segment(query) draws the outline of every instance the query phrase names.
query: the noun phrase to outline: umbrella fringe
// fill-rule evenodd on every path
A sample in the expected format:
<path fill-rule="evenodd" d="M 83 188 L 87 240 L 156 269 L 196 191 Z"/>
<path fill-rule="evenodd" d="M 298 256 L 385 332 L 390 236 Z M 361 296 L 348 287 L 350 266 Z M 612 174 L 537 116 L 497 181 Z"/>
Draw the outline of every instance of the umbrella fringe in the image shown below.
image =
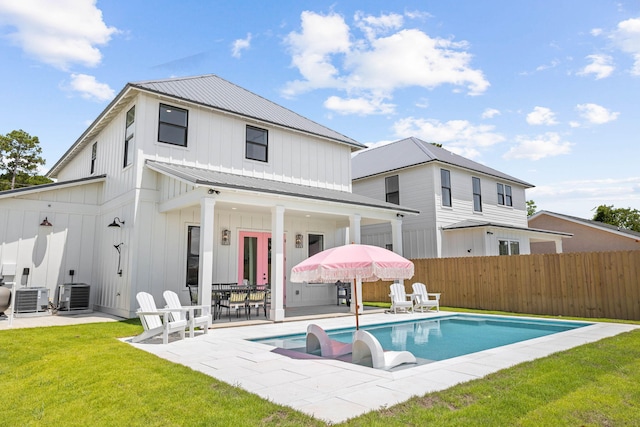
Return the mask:
<path fill-rule="evenodd" d="M 371 282 L 381 280 L 410 279 L 414 274 L 413 269 L 380 267 L 374 265 L 363 268 L 354 268 L 330 270 L 322 268 L 304 271 L 294 271 L 291 275 L 291 281 L 296 282 L 309 282 L 330 283 L 338 281 L 349 281 L 353 279 L 359 279 L 366 282 Z"/>

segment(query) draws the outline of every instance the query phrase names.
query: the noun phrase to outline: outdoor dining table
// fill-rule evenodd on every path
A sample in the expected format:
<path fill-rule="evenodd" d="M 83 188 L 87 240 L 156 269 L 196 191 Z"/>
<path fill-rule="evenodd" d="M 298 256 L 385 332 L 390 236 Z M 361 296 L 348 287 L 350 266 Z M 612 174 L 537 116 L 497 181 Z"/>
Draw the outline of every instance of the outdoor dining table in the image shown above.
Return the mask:
<path fill-rule="evenodd" d="M 248 305 L 249 296 L 251 292 L 268 292 L 267 286 L 245 285 L 239 285 L 236 283 L 225 283 L 223 284 L 212 284 L 212 298 L 213 320 L 221 318 L 222 310 L 225 307 L 228 311 L 230 319 L 231 314 L 230 310 L 232 302 L 232 294 L 244 294 L 244 298 L 241 300 L 245 302 L 244 307 L 247 320 L 250 318 L 250 308 Z"/>

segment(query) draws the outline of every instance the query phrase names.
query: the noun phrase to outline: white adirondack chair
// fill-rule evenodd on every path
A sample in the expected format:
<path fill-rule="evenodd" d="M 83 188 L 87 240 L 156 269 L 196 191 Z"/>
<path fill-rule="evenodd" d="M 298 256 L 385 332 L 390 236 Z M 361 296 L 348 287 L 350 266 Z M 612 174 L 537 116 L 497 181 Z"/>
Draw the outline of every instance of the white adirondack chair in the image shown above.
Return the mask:
<path fill-rule="evenodd" d="M 366 331 L 362 330 L 357 330 L 354 335 L 354 339 L 352 355 L 352 363 L 375 368 L 380 369 L 388 370 L 404 363 L 418 363 L 415 357 L 410 351 L 384 351 L 380 343 L 373 335 Z"/>
<path fill-rule="evenodd" d="M 321 327 L 315 324 L 310 324 L 307 329 L 306 344 L 306 353 L 314 353 L 320 350 L 320 355 L 323 357 L 335 358 L 352 352 L 352 343 L 346 343 L 336 340 L 331 339 Z"/>
<path fill-rule="evenodd" d="M 415 301 L 415 305 L 414 310 L 419 308 L 422 313 L 426 307 L 427 310 L 435 309 L 439 313 L 439 305 L 440 293 L 427 293 L 426 286 L 422 283 L 417 282 L 412 285 Z"/>
<path fill-rule="evenodd" d="M 390 291 L 391 305 L 390 310 L 397 314 L 398 310 L 406 312 L 413 312 L 413 303 L 412 299 L 407 297 L 405 290 L 404 285 L 400 283 L 394 283 L 390 285 Z"/>
<path fill-rule="evenodd" d="M 171 309 L 170 314 L 170 321 L 188 320 L 187 321 L 191 338 L 193 338 L 195 334 L 195 327 L 201 327 L 206 335 L 211 321 L 208 307 L 204 306 L 182 306 L 178 296 L 175 292 L 166 290 L 163 294 L 166 304 L 166 308 Z M 200 315 L 196 316 L 196 310 L 200 311 Z"/>
<path fill-rule="evenodd" d="M 168 344 L 168 335 L 177 331 L 180 335 L 181 339 L 185 339 L 185 329 L 187 326 L 187 320 L 172 321 L 170 317 L 171 310 L 167 309 L 158 309 L 151 294 L 144 292 L 138 292 L 136 298 L 140 307 L 137 312 L 144 330 L 143 333 L 133 338 L 131 342 L 140 342 L 156 336 L 162 334 L 163 344 Z"/>

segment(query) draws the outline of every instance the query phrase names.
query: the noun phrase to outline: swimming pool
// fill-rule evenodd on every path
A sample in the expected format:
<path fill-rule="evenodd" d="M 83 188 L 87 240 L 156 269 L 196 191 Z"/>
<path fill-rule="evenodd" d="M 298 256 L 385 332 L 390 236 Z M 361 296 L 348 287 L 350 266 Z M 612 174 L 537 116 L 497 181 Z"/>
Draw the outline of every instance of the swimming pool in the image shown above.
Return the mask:
<path fill-rule="evenodd" d="M 373 334 L 385 350 L 408 350 L 422 363 L 427 363 L 451 358 L 574 329 L 590 325 L 591 323 L 537 319 L 512 318 L 461 314 L 439 317 L 365 326 L 360 328 Z M 305 352 L 306 333 L 296 334 L 254 339 L 252 341 L 270 345 L 281 348 Z M 328 335 L 334 339 L 345 342 L 351 342 L 355 328 L 342 328 L 344 329 L 327 330 Z"/>

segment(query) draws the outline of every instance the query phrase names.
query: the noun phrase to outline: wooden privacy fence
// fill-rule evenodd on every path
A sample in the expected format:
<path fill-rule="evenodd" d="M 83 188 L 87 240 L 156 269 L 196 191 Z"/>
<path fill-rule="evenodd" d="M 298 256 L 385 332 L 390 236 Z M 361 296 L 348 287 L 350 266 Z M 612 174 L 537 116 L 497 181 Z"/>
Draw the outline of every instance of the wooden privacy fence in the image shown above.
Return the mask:
<path fill-rule="evenodd" d="M 411 292 L 411 284 L 415 282 L 425 283 L 429 292 L 441 292 L 441 305 L 453 307 L 494 310 L 522 313 L 602 318 L 640 320 L 640 251 L 621 251 L 617 252 L 601 252 L 480 257 L 421 259 L 414 260 L 415 274 L 412 279 L 405 281 L 406 292 Z M 389 302 L 389 282 L 379 282 L 363 284 L 363 301 L 380 301 Z"/>

